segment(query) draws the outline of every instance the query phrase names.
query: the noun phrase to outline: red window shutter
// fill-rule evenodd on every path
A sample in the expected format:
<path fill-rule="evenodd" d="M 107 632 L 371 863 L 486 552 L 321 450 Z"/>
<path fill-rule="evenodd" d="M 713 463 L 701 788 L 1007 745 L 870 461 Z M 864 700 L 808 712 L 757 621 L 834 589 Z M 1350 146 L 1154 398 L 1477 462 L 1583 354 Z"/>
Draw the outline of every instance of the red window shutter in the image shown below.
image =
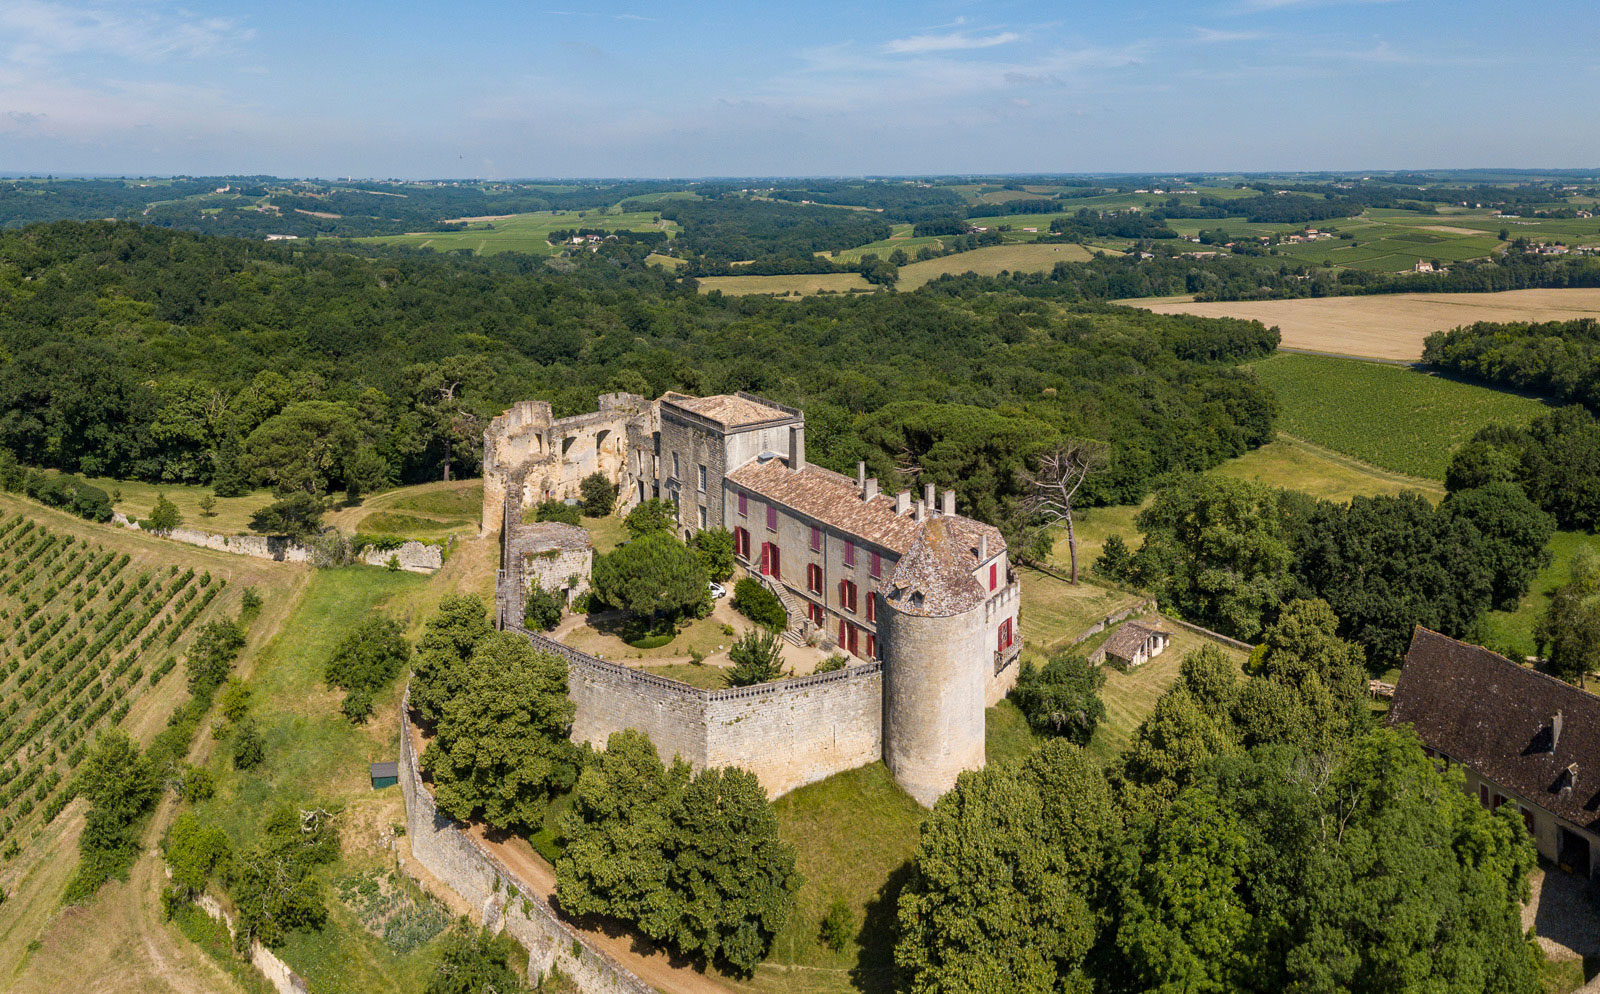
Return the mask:
<path fill-rule="evenodd" d="M 881 555 L 876 552 L 870 553 L 870 575 L 876 578 L 881 576 Z"/>
<path fill-rule="evenodd" d="M 822 534 L 819 527 L 813 526 L 811 529 L 811 549 L 814 551 L 820 551 L 822 546 Z"/>
<path fill-rule="evenodd" d="M 748 504 L 747 495 L 743 493 L 738 493 L 738 513 L 743 516 L 748 514 Z"/>
<path fill-rule="evenodd" d="M 876 594 L 870 591 L 867 596 L 866 607 L 866 616 L 868 621 L 872 622 L 876 620 Z"/>
<path fill-rule="evenodd" d="M 991 563 L 989 579 L 989 589 L 992 591 L 996 589 L 997 583 L 997 563 Z"/>
<path fill-rule="evenodd" d="M 776 507 L 769 505 L 766 510 L 766 527 L 771 531 L 776 531 L 778 519 Z"/>
<path fill-rule="evenodd" d="M 841 579 L 838 584 L 838 603 L 842 609 L 847 601 L 847 581 Z"/>
<path fill-rule="evenodd" d="M 855 547 L 853 542 L 846 541 L 844 547 L 844 552 L 843 561 L 846 566 L 854 566 L 855 562 Z"/>
<path fill-rule="evenodd" d="M 847 623 L 842 619 L 839 620 L 839 636 L 838 641 L 841 647 L 846 646 L 846 635 Z"/>
<path fill-rule="evenodd" d="M 877 659 L 877 654 L 876 640 L 874 634 L 868 633 L 867 638 L 867 658 L 872 659 Z"/>

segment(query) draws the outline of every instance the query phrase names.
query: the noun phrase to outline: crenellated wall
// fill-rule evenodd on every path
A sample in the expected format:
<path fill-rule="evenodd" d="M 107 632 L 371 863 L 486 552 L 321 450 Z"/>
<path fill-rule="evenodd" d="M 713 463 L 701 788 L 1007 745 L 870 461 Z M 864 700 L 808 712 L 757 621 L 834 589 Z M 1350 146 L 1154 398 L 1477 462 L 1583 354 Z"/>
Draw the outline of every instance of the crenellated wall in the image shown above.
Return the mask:
<path fill-rule="evenodd" d="M 537 649 L 561 656 L 568 661 L 568 693 L 577 708 L 571 738 L 603 749 L 611 733 L 631 728 L 646 733 L 665 761 L 678 755 L 697 769 L 733 765 L 755 773 L 771 797 L 881 758 L 883 677 L 882 664 L 868 663 L 826 673 L 749 687 L 709 691 L 595 658 L 540 634 L 507 625 L 527 636 Z"/>

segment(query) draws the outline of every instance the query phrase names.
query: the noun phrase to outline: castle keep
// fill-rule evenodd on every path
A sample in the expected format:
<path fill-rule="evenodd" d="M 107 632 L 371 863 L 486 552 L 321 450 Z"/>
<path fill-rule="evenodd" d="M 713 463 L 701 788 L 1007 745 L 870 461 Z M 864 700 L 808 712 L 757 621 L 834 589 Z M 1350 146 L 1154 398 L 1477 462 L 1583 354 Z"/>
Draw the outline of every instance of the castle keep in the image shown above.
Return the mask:
<path fill-rule="evenodd" d="M 672 502 L 682 537 L 718 526 L 732 532 L 738 565 L 777 595 L 789 613 L 789 640 L 829 643 L 853 658 L 839 680 L 805 678 L 731 692 L 706 692 L 650 677 L 566 650 L 577 714 L 573 737 L 602 746 L 610 732 L 632 727 L 648 732 L 666 757 L 675 751 L 697 765 L 738 765 L 754 770 L 773 794 L 882 757 L 903 788 L 926 805 L 951 787 L 960 771 L 984 764 L 984 710 L 1008 693 L 1017 676 L 1019 590 L 999 530 L 956 513 L 954 491 L 886 494 L 860 465 L 853 479 L 806 461 L 804 412 L 742 392 L 708 398 L 669 393 L 653 403 L 632 394 L 604 395 L 595 414 L 553 420 L 548 403 L 523 401 L 492 422 L 485 434 L 483 529 L 501 528 L 500 624 L 518 627 L 528 583 L 534 537 L 521 520 L 524 505 L 575 496 L 581 479 L 597 471 L 619 486 L 622 508 L 653 497 Z"/>

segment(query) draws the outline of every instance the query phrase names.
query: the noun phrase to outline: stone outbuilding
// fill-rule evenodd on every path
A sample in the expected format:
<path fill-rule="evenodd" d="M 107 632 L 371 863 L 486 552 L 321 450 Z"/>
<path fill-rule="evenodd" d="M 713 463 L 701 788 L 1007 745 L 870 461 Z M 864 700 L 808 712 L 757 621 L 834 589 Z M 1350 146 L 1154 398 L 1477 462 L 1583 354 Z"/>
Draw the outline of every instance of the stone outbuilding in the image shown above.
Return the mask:
<path fill-rule="evenodd" d="M 1122 669 L 1133 669 L 1161 654 L 1168 646 L 1171 636 L 1169 632 L 1136 622 L 1129 622 L 1122 625 L 1089 656 L 1089 661 L 1097 665 L 1108 662 Z"/>
<path fill-rule="evenodd" d="M 513 525 L 511 535 L 503 537 L 504 557 L 497 588 L 501 601 L 502 617 L 520 623 L 527 595 L 536 584 L 542 590 L 563 592 L 568 604 L 589 590 L 593 564 L 593 542 L 589 532 L 584 528 L 559 522 L 547 522 Z"/>

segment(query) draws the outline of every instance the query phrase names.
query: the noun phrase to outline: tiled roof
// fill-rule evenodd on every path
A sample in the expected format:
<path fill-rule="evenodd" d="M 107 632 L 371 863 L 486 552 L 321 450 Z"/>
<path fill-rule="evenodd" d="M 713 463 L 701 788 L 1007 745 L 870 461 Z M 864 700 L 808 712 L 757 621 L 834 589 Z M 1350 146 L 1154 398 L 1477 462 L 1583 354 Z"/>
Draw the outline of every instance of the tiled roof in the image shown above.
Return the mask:
<path fill-rule="evenodd" d="M 1102 645 L 1104 652 L 1120 659 L 1131 660 L 1141 650 L 1152 635 L 1170 635 L 1167 632 L 1135 622 L 1129 622 L 1120 626 Z"/>
<path fill-rule="evenodd" d="M 809 463 L 800 472 L 790 472 L 784 459 L 773 458 L 749 463 L 728 474 L 727 479 L 740 487 L 780 505 L 790 508 L 868 543 L 902 554 L 912 545 L 919 526 L 911 513 L 895 515 L 893 498 L 882 494 L 863 502 L 853 479 Z"/>
<path fill-rule="evenodd" d="M 706 397 L 697 397 L 669 391 L 661 397 L 662 402 L 683 409 L 721 424 L 728 428 L 737 428 L 773 421 L 790 420 L 795 415 L 741 396 L 733 395 L 718 395 Z"/>
<path fill-rule="evenodd" d="M 982 604 L 988 592 L 972 573 L 978 567 L 976 543 L 964 540 L 974 532 L 960 526 L 961 518 L 934 517 L 923 525 L 916 540 L 881 587 L 885 597 L 901 613 L 927 617 L 947 617 L 963 613 Z"/>
<path fill-rule="evenodd" d="M 1391 724 L 1412 724 L 1424 743 L 1537 805 L 1583 828 L 1600 831 L 1600 697 L 1511 661 L 1487 649 L 1460 642 L 1419 626 L 1415 631 L 1396 689 L 1388 719 Z M 1553 719 L 1559 712 L 1562 726 L 1552 748 Z M 1575 779 L 1567 772 L 1575 767 Z"/>

